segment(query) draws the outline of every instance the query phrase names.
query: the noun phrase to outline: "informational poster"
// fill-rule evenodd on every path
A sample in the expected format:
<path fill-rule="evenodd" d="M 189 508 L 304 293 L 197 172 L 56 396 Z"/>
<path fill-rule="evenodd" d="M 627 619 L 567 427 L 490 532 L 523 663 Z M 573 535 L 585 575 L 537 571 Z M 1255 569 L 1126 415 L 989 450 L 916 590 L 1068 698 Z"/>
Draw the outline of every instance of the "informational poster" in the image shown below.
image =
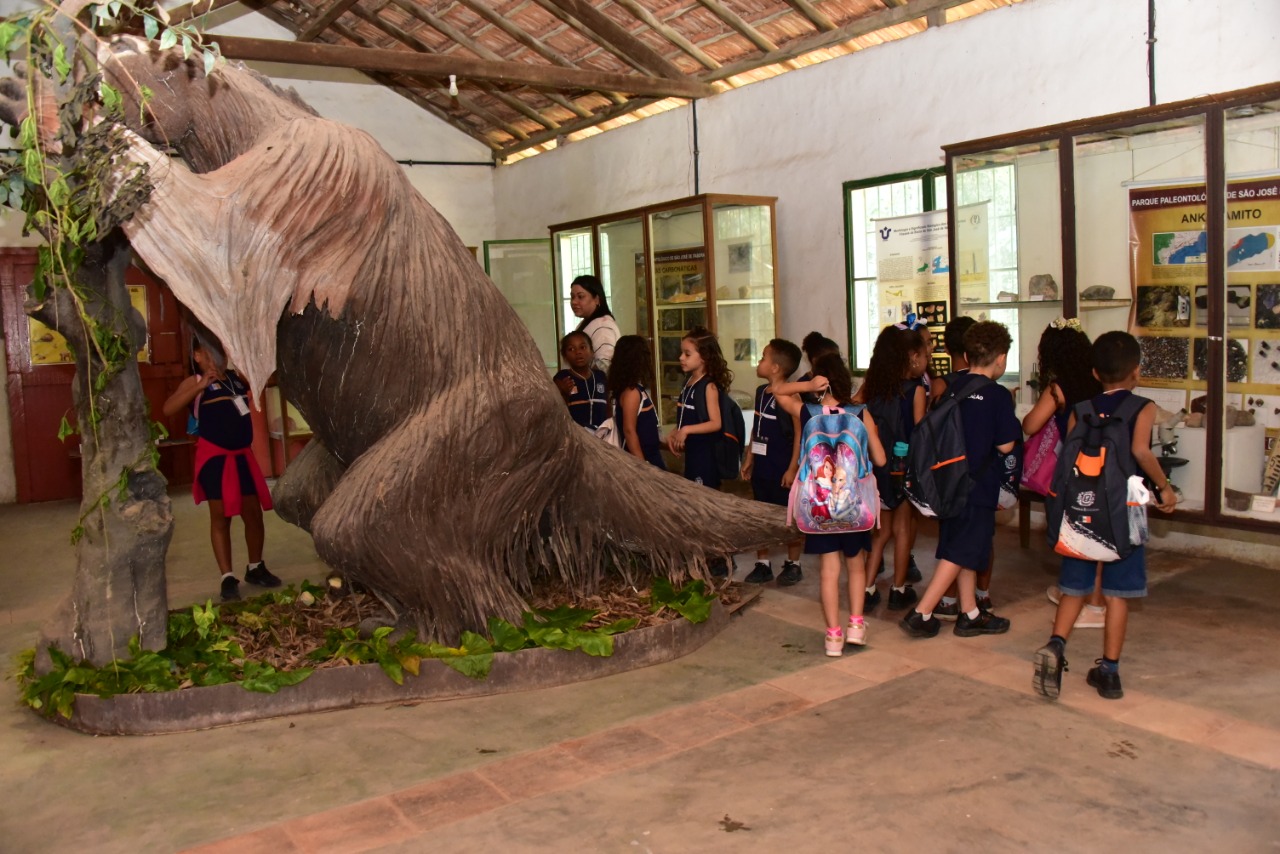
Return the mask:
<path fill-rule="evenodd" d="M 948 230 L 945 211 L 932 211 L 911 215 L 873 220 L 877 229 L 877 327 L 903 322 L 910 314 L 924 322 L 933 334 L 936 352 L 941 352 L 942 332 L 950 318 Z"/>
<path fill-rule="evenodd" d="M 956 258 L 952 260 L 956 267 L 958 290 L 961 304 L 993 302 L 990 283 L 990 238 L 989 203 L 981 203 L 957 207 L 955 216 L 956 228 Z"/>
<path fill-rule="evenodd" d="M 30 354 L 32 366 L 63 364 L 73 364 L 74 360 L 66 341 L 62 335 L 35 318 L 28 318 Z M 128 285 L 131 304 L 142 316 L 145 326 L 148 320 L 147 298 L 145 285 Z M 144 342 L 137 356 L 138 361 L 149 362 L 149 337 Z"/>
<path fill-rule="evenodd" d="M 1134 297 L 1131 330 L 1142 344 L 1144 385 L 1195 391 L 1208 388 L 1208 243 L 1206 193 L 1204 184 L 1182 184 L 1129 189 L 1131 277 Z M 1227 401 L 1243 408 L 1280 410 L 1280 398 L 1273 398 L 1280 379 L 1280 178 L 1275 176 L 1228 183 L 1227 224 L 1226 364 L 1228 391 L 1246 396 Z"/>

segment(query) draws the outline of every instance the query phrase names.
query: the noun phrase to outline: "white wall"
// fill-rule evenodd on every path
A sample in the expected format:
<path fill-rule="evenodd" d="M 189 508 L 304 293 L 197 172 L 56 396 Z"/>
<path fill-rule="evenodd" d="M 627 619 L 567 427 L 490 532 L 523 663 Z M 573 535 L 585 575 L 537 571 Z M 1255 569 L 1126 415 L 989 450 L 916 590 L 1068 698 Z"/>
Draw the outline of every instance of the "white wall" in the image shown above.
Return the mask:
<path fill-rule="evenodd" d="M 942 164 L 942 145 L 1148 105 L 1146 0 L 1027 0 L 1021 3 L 701 101 L 697 108 L 701 174 L 699 191 L 777 196 L 781 334 L 796 341 L 814 327 L 838 341 L 847 341 L 842 182 Z M 691 110 L 685 107 L 500 169 L 496 176 L 497 224 L 500 237 L 544 236 L 547 225 L 692 194 Z M 1162 102 L 1280 80 L 1276 35 L 1280 28 L 1280 4 L 1274 0 L 1157 0 L 1158 91 Z"/>

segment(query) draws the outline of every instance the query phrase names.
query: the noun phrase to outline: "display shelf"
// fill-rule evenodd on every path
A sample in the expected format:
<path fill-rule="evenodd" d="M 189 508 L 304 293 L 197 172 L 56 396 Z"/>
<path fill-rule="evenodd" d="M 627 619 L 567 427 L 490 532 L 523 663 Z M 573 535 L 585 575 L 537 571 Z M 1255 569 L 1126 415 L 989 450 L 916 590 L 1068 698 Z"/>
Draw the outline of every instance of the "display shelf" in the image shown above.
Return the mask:
<path fill-rule="evenodd" d="M 1062 300 L 1021 300 L 1016 301 L 974 302 L 968 303 L 962 302 L 959 307 L 961 311 L 970 310 L 981 310 L 1014 309 L 1044 307 L 1058 307 L 1062 306 Z"/>
<path fill-rule="evenodd" d="M 1079 300 L 1079 310 L 1083 311 L 1087 311 L 1127 307 L 1132 303 L 1131 299 L 1110 299 L 1106 300 Z"/>

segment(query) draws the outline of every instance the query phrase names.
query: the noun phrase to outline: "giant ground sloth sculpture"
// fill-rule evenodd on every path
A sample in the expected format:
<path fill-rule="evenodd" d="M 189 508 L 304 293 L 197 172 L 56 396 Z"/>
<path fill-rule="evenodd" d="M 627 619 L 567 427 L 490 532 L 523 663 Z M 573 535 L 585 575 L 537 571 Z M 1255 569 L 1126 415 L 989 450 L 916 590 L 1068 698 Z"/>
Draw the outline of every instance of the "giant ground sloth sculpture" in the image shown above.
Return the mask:
<path fill-rule="evenodd" d="M 610 565 L 629 575 L 702 573 L 706 556 L 786 539 L 781 511 L 707 490 L 617 452 L 572 424 L 526 329 L 447 223 L 410 185 L 399 166 L 365 133 L 318 117 L 296 97 L 244 68 L 227 63 L 206 77 L 201 67 L 130 37 L 118 37 L 98 49 L 105 75 L 128 96 L 144 84 L 153 91 L 130 155 L 149 164 L 155 189 L 145 208 L 124 228 L 136 251 L 202 323 L 218 335 L 257 393 L 277 366 L 281 384 L 312 426 L 315 437 L 277 486 L 277 512 L 312 532 L 321 559 L 369 587 L 400 617 L 429 637 L 453 642 L 460 630 L 483 628 L 488 615 L 517 615 L 532 584 L 542 576 L 559 577 L 583 593 L 594 589 Z M 161 153 L 152 143 L 172 145 L 184 162 Z"/>

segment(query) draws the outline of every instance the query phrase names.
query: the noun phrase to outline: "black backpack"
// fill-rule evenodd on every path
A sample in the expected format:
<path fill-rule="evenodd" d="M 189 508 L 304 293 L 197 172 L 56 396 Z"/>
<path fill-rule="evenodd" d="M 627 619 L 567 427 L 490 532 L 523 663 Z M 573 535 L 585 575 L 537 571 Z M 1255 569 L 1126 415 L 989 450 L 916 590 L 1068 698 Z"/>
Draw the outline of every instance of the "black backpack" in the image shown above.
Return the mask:
<path fill-rule="evenodd" d="M 741 478 L 741 468 L 745 443 L 745 419 L 741 408 L 726 389 L 719 389 L 719 397 L 721 421 L 721 429 L 713 445 L 713 453 L 719 475 L 722 480 L 735 480 Z M 704 422 L 709 418 L 706 408 L 705 395 L 698 398 L 701 404 L 696 410 L 700 419 Z"/>
<path fill-rule="evenodd" d="M 1086 560 L 1112 562 L 1126 557 L 1135 546 L 1146 542 L 1146 504 L 1129 505 L 1129 478 L 1139 472 L 1131 451 L 1132 438 L 1130 425 L 1150 400 L 1131 393 L 1110 416 L 1098 414 L 1090 400 L 1075 406 L 1075 425 L 1065 439 L 1046 500 L 1048 542 L 1058 554 Z"/>
<path fill-rule="evenodd" d="M 901 397 L 895 397 L 888 400 L 879 400 L 867 405 L 877 429 L 879 440 L 888 459 L 885 467 L 892 471 L 892 459 L 895 445 L 900 442 L 906 443 L 907 435 L 902 420 Z M 899 506 L 906 497 L 905 491 L 902 487 L 903 479 L 890 477 L 891 486 L 889 495 L 881 494 L 881 500 L 885 509 L 892 510 Z"/>
<path fill-rule="evenodd" d="M 974 478 L 970 474 L 960 405 L 962 401 L 996 385 L 993 379 L 982 377 L 969 383 L 962 393 L 956 394 L 954 385 L 950 385 L 934 406 L 914 428 L 908 456 L 905 489 L 908 497 L 924 515 L 945 519 L 956 517 L 964 511 Z M 990 462 L 990 457 L 976 476 L 980 476 Z"/>

